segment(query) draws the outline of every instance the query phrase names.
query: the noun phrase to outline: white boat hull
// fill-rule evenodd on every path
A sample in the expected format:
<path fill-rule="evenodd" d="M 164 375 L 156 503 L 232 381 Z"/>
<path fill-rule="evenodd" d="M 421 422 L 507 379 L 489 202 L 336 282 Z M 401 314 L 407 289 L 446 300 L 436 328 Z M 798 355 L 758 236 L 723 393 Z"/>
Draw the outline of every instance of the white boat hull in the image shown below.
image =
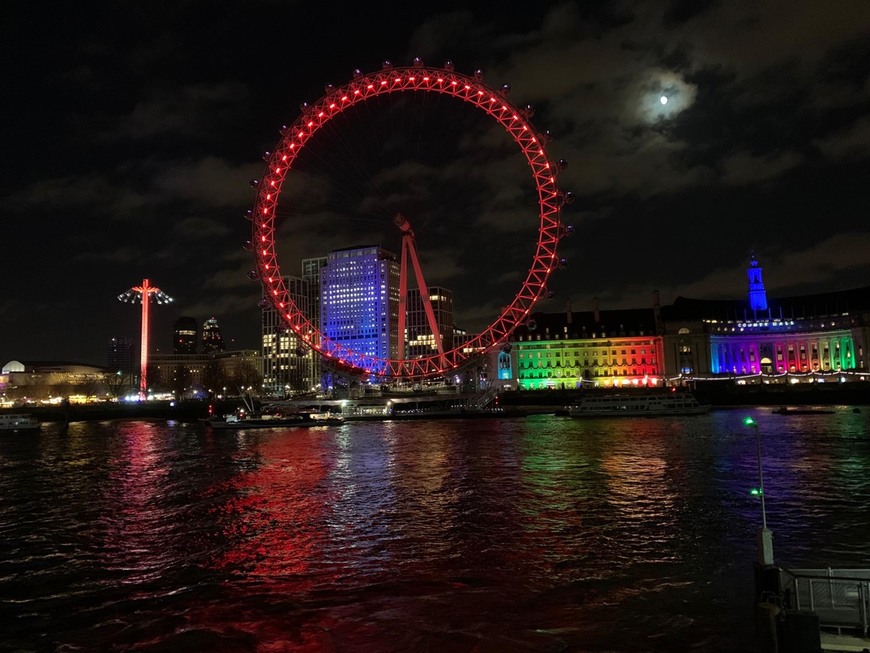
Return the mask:
<path fill-rule="evenodd" d="M 584 397 L 579 403 L 569 407 L 566 413 L 572 417 L 588 418 L 593 417 L 649 417 L 672 416 L 687 416 L 704 414 L 710 412 L 711 406 L 700 404 L 694 396 L 688 393 L 675 393 L 671 394 L 606 395 L 589 397 Z"/>

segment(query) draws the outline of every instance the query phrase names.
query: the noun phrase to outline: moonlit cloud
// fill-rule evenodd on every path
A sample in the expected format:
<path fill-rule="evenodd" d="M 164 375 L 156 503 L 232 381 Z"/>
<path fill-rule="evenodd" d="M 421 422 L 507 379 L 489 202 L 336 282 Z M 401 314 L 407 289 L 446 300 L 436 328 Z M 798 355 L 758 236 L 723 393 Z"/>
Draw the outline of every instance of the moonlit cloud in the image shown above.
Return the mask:
<path fill-rule="evenodd" d="M 696 85 L 689 83 L 680 75 L 671 71 L 658 69 L 648 71 L 648 80 L 640 80 L 637 85 L 633 86 L 628 96 L 629 111 L 634 107 L 639 121 L 649 123 L 655 123 L 661 120 L 675 119 L 680 113 L 693 105 L 697 89 Z M 666 103 L 661 102 L 662 97 L 666 98 Z"/>

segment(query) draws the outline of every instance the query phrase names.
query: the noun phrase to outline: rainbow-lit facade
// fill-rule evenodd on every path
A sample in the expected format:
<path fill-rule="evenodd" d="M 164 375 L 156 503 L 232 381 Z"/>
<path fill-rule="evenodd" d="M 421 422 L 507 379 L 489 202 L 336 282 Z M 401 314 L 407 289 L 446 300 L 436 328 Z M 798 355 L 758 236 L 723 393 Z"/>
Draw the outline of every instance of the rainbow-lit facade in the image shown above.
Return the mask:
<path fill-rule="evenodd" d="M 660 384 L 664 375 L 663 364 L 662 338 L 655 333 L 654 311 L 636 310 L 574 312 L 569 309 L 565 313 L 551 314 L 536 314 L 512 339 L 510 352 L 498 351 L 496 364 L 499 382 L 511 380 L 507 371 L 514 371 L 517 388 L 531 390 L 610 386 L 654 386 Z M 508 355 L 512 359 L 510 365 L 506 359 Z"/>
<path fill-rule="evenodd" d="M 536 313 L 515 332 L 508 346 L 492 353 L 490 361 L 501 386 L 532 390 L 595 387 L 657 386 L 703 379 L 734 379 L 745 382 L 820 382 L 828 380 L 870 380 L 866 348 L 870 342 L 870 287 L 812 295 L 768 300 L 757 259 L 753 256 L 747 269 L 748 287 L 746 300 L 725 301 L 678 298 L 672 305 L 660 306 L 655 292 L 650 308 L 609 311 L 601 311 L 595 299 L 591 311 L 573 311 L 570 305 L 563 313 Z"/>
<path fill-rule="evenodd" d="M 711 373 L 737 375 L 832 372 L 862 367 L 853 330 L 857 325 L 854 316 L 834 316 L 827 319 L 770 320 L 766 319 L 732 323 L 711 320 L 707 325 L 710 335 Z"/>

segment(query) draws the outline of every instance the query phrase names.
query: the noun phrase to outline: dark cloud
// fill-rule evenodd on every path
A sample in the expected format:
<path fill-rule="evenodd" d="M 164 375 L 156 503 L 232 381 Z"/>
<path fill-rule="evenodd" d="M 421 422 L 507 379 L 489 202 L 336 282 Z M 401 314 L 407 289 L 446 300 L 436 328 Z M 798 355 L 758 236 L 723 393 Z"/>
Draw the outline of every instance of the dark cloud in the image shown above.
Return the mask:
<path fill-rule="evenodd" d="M 578 233 L 560 247 L 570 266 L 552 277 L 553 298 L 543 310 L 560 310 L 569 298 L 580 308 L 597 296 L 605 308 L 645 305 L 656 288 L 666 303 L 677 296 L 741 297 L 748 251 L 760 254 L 771 291 L 785 295 L 864 284 L 870 261 L 867 186 L 870 170 L 870 3 L 769 0 L 639 2 L 601 0 L 543 3 L 515 11 L 488 3 L 346 7 L 338 18 L 332 6 L 261 0 L 222 6 L 196 0 L 156 5 L 124 1 L 51 6 L 13 1 L 3 5 L 8 95 L 4 98 L 4 237 L 7 265 L 30 273 L 1 282 L 0 358 L 69 358 L 100 362 L 109 335 L 136 335 L 136 316 L 113 301 L 118 292 L 148 276 L 177 298 L 174 306 L 156 312 L 155 337 L 164 338 L 175 315 L 217 316 L 236 343 L 257 346 L 259 285 L 246 278 L 254 257 L 241 246 L 252 235 L 243 215 L 254 199 L 248 182 L 264 172 L 260 154 L 276 145 L 279 127 L 297 119 L 300 102 L 317 100 L 327 83 L 344 84 L 354 68 L 377 70 L 385 58 L 404 65 L 415 55 L 436 66 L 451 58 L 462 73 L 481 69 L 489 85 L 510 84 L 513 104 L 535 106 L 534 125 L 551 132 L 550 155 L 569 161 L 558 182 L 578 198 L 563 213 Z M 300 258 L 371 241 L 397 250 L 396 210 L 409 215 L 429 281 L 453 287 L 462 325 L 472 330 L 489 322 L 525 277 L 536 239 L 537 209 L 527 165 L 503 130 L 478 114 L 428 99 L 409 108 L 375 101 L 357 113 L 346 112 L 285 182 L 276 230 L 282 271 L 298 275 Z M 59 278 L 79 292 L 57 304 L 31 301 Z M 28 324 L 44 324 L 44 334 L 31 334 Z"/>

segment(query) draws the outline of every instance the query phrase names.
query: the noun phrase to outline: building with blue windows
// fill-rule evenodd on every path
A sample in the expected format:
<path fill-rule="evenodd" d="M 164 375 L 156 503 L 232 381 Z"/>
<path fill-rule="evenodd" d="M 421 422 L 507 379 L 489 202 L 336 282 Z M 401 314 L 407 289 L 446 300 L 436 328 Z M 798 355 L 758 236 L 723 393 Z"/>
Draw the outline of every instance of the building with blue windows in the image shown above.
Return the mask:
<path fill-rule="evenodd" d="M 400 264 L 395 254 L 377 246 L 363 246 L 333 251 L 327 255 L 326 265 L 320 269 L 320 321 L 321 331 L 325 338 L 358 354 L 379 359 L 395 359 L 398 354 L 398 325 Z"/>

